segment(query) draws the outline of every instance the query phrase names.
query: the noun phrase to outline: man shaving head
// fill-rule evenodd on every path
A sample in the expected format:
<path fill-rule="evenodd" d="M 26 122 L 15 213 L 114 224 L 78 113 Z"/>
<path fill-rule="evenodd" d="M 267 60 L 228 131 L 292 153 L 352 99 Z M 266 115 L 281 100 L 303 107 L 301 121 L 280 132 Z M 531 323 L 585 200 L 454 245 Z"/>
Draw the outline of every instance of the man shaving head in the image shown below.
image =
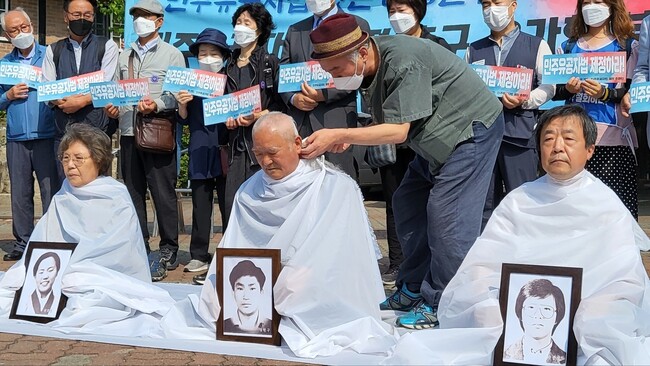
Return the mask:
<path fill-rule="evenodd" d="M 255 124 L 252 131 L 254 146 L 252 150 L 264 173 L 269 177 L 275 180 L 281 180 L 293 172 L 299 164 L 302 141 L 298 133 L 294 120 L 288 115 L 278 112 L 271 112 L 258 120 Z"/>

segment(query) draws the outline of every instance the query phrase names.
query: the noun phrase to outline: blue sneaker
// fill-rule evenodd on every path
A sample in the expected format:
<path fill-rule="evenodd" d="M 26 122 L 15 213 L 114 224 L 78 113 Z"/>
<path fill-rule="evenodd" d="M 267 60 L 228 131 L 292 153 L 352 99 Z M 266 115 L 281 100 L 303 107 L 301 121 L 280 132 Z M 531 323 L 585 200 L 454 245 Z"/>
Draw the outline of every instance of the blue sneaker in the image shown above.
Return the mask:
<path fill-rule="evenodd" d="M 390 296 L 384 301 L 380 305 L 380 310 L 410 311 L 418 305 L 422 301 L 422 297 L 419 293 L 415 293 L 408 290 L 405 283 L 401 288 L 397 290 Z"/>
<path fill-rule="evenodd" d="M 423 329 L 432 328 L 438 325 L 437 310 L 423 301 L 408 313 L 397 318 L 396 325 L 401 327 L 418 330 Z"/>
<path fill-rule="evenodd" d="M 148 257 L 149 264 L 152 281 L 155 282 L 163 280 L 167 275 L 167 263 L 164 257 L 162 257 L 159 251 L 151 252 Z"/>

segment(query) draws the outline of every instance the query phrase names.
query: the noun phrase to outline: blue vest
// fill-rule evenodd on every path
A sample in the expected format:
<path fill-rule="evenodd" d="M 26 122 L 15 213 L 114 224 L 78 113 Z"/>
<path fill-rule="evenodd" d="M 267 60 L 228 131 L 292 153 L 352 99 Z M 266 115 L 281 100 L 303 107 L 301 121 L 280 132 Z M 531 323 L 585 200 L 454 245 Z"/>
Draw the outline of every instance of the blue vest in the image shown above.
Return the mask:
<path fill-rule="evenodd" d="M 519 107 L 514 109 L 510 109 L 504 108 L 505 129 L 503 141 L 519 146 L 533 148 L 535 147 L 535 141 L 533 131 L 537 122 L 538 110 L 526 110 Z M 512 67 L 521 67 L 532 69 L 534 73 L 533 77 L 532 90 L 538 87 L 536 70 L 537 54 L 542 38 L 530 35 L 521 31 L 512 45 L 511 49 L 501 66 Z M 479 60 L 485 60 L 485 65 L 496 65 L 494 49 L 494 42 L 487 37 L 470 44 L 470 64 Z"/>
<path fill-rule="evenodd" d="M 105 42 L 106 38 L 98 37 L 91 33 L 82 43 L 82 52 L 79 70 L 77 70 L 75 56 L 72 44 L 68 38 L 63 39 L 52 45 L 52 50 L 55 51 L 58 42 L 63 42 L 58 62 L 55 66 L 56 70 L 56 79 L 59 80 L 71 77 L 101 70 L 101 60 L 98 55 L 99 49 L 99 42 Z M 54 108 L 55 112 L 55 119 L 57 130 L 57 135 L 62 136 L 65 132 L 66 126 L 70 123 L 74 123 L 81 122 L 90 124 L 101 129 L 105 132 L 109 133 L 109 119 L 102 108 L 95 108 L 90 104 L 72 114 L 67 114 L 58 108 Z"/>

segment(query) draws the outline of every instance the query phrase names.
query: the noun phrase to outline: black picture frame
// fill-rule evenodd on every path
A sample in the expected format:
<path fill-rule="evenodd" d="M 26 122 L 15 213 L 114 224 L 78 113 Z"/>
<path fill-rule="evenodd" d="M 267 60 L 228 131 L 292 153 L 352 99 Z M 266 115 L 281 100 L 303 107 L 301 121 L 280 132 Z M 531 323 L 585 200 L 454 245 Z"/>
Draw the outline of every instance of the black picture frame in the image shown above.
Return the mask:
<path fill-rule="evenodd" d="M 274 306 L 273 290 L 281 269 L 280 258 L 280 249 L 221 248 L 217 248 L 217 273 L 216 290 L 221 307 L 216 327 L 216 340 L 266 344 L 279 346 L 281 342 L 279 331 L 280 317 Z M 241 318 L 248 316 L 244 313 L 249 310 L 257 314 L 253 326 L 247 330 L 240 330 L 240 326 L 244 323 Z M 248 295 L 243 295 L 245 288 L 252 292 Z M 258 281 L 261 277 L 259 272 L 263 273 L 263 281 Z M 239 278 L 249 282 L 240 283 Z"/>
<path fill-rule="evenodd" d="M 37 242 L 31 241 L 25 253 L 25 279 L 23 285 L 16 291 L 9 318 L 45 324 L 58 319 L 67 302 L 67 298 L 61 291 L 61 278 L 78 243 Z M 40 283 L 49 287 L 43 304 L 39 303 L 38 288 Z M 38 266 L 42 263 L 46 266 L 51 263 L 54 265 L 48 268 L 58 267 L 54 275 L 52 275 L 52 271 L 45 268 L 41 271 Z M 52 280 L 48 277 L 53 276 Z"/>
<path fill-rule="evenodd" d="M 501 336 L 495 348 L 493 361 L 494 365 L 576 365 L 578 345 L 573 330 L 573 321 L 581 298 L 582 276 L 582 268 L 502 263 L 500 294 L 499 298 L 501 314 L 504 324 Z"/>

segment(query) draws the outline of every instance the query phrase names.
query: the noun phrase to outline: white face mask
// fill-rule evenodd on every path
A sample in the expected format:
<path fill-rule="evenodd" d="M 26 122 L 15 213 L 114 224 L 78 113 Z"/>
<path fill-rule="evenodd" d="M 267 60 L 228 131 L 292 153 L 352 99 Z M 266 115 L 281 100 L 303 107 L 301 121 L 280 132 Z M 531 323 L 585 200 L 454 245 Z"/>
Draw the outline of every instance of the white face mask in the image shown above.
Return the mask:
<path fill-rule="evenodd" d="M 305 0 L 306 4 L 308 11 L 309 11 L 314 14 L 319 15 L 320 15 L 330 8 L 332 4 L 331 5 L 331 0 Z"/>
<path fill-rule="evenodd" d="M 147 19 L 142 17 L 139 17 L 134 20 L 133 25 L 135 33 L 140 37 L 147 37 L 156 31 L 155 21 Z"/>
<path fill-rule="evenodd" d="M 198 59 L 199 64 L 199 68 L 202 70 L 208 71 L 216 73 L 220 71 L 223 66 L 223 59 L 219 57 L 208 56 Z"/>
<path fill-rule="evenodd" d="M 506 28 L 510 22 L 512 17 L 508 15 L 508 10 L 511 5 L 494 5 L 496 6 L 491 6 L 483 10 L 483 16 L 485 22 L 492 31 L 498 32 Z"/>
<path fill-rule="evenodd" d="M 390 23 L 396 34 L 402 34 L 407 32 L 413 28 L 417 23 L 413 14 L 397 12 L 392 15 L 389 18 Z"/>
<path fill-rule="evenodd" d="M 13 46 L 17 48 L 22 50 L 31 47 L 34 43 L 34 37 L 32 33 L 22 33 L 18 34 L 15 38 L 10 38 L 10 40 Z"/>
<path fill-rule="evenodd" d="M 245 47 L 251 44 L 256 40 L 258 36 L 257 37 L 256 31 L 243 25 L 236 25 L 234 28 L 234 39 L 235 43 L 242 47 Z"/>
<path fill-rule="evenodd" d="M 363 81 L 363 74 L 365 70 L 365 62 L 363 65 L 361 73 L 357 76 L 358 63 L 357 65 L 359 55 L 357 51 L 355 63 L 355 70 L 354 75 L 350 76 L 341 77 L 337 77 L 333 78 L 333 82 L 336 89 L 341 90 L 348 90 L 350 91 L 359 89 Z"/>
<path fill-rule="evenodd" d="M 598 27 L 605 23 L 609 19 L 610 15 L 610 9 L 607 5 L 603 4 L 587 4 L 582 7 L 582 13 L 585 23 L 589 26 Z"/>

